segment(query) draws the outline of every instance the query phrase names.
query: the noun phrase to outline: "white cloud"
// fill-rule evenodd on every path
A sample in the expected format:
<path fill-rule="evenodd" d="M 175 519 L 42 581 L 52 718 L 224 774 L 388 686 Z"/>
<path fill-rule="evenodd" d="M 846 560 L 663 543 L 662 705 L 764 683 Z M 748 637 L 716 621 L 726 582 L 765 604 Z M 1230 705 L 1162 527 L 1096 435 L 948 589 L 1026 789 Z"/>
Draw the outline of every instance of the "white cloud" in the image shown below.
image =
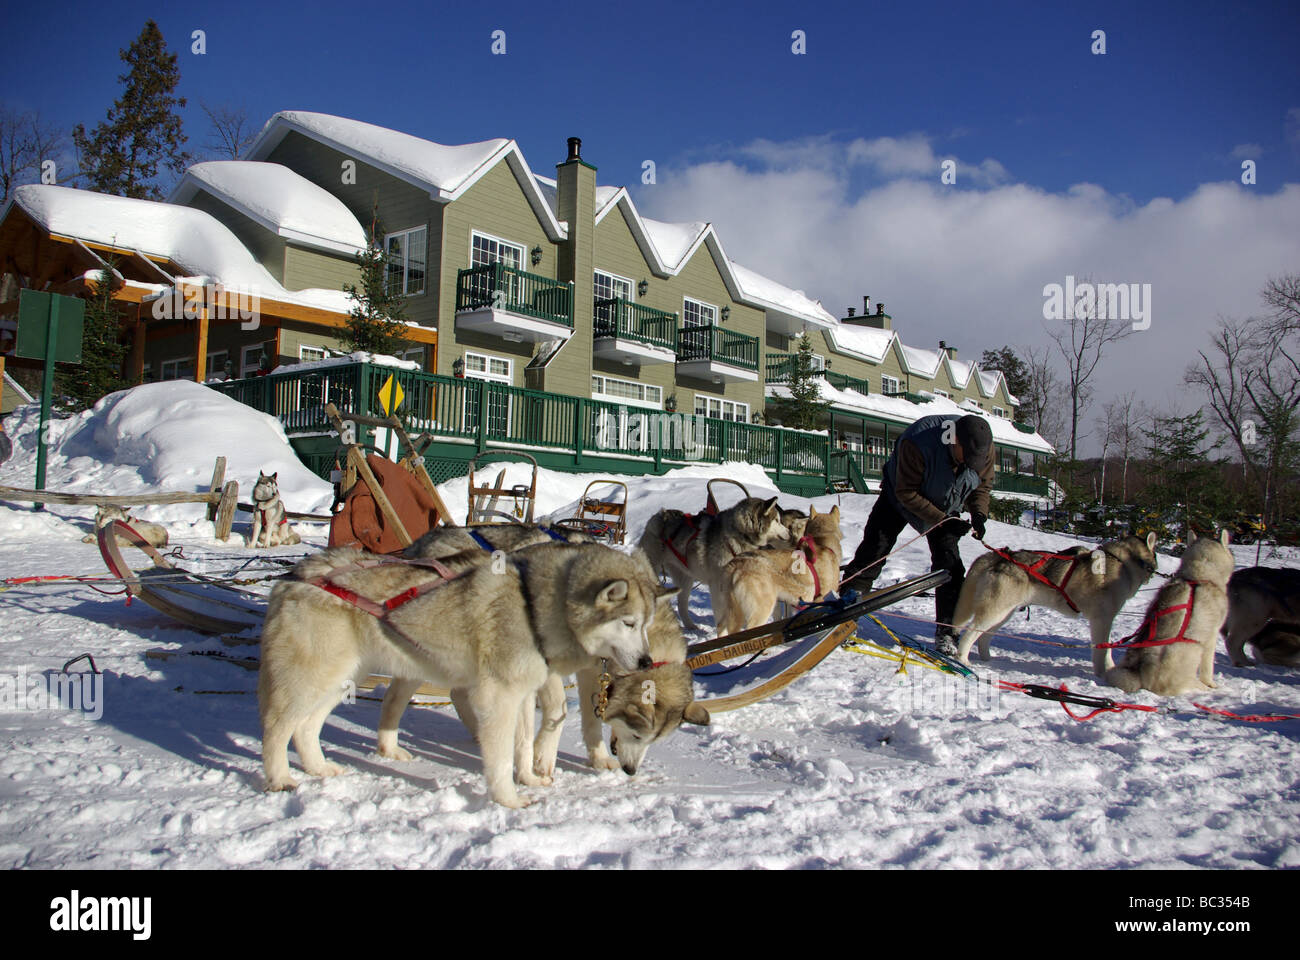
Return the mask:
<path fill-rule="evenodd" d="M 1006 174 L 995 160 L 985 160 L 989 187 L 958 190 L 938 183 L 938 158 L 922 136 L 836 143 L 829 138 L 801 140 L 784 153 L 781 144 L 765 140 L 745 153 L 753 168 L 730 162 L 709 162 L 674 171 L 635 196 L 646 214 L 668 220 L 709 220 L 715 225 L 730 257 L 820 300 L 836 316 L 868 294 L 885 304 L 906 343 L 932 348 L 941 338 L 958 346 L 964 359 L 977 359 L 986 348 L 1048 344 L 1042 313 L 1044 285 L 1064 282 L 1067 273 L 1099 282 L 1152 284 L 1152 326 L 1111 351 L 1097 376 L 1095 416 L 1107 394 L 1134 389 L 1148 403 L 1195 408 L 1203 401 L 1182 386 L 1183 371 L 1205 344 L 1218 315 L 1242 317 L 1261 311 L 1258 293 L 1269 277 L 1300 270 L 1300 185 L 1288 185 L 1271 195 L 1233 182 L 1204 184 L 1186 197 L 1137 203 L 1094 184 L 1079 184 L 1059 193 L 995 179 Z M 855 187 L 855 173 L 865 166 L 889 178 Z"/>
<path fill-rule="evenodd" d="M 1263 149 L 1259 144 L 1251 143 L 1244 143 L 1236 146 L 1229 154 L 1229 158 L 1233 160 L 1258 160 L 1263 154 Z"/>

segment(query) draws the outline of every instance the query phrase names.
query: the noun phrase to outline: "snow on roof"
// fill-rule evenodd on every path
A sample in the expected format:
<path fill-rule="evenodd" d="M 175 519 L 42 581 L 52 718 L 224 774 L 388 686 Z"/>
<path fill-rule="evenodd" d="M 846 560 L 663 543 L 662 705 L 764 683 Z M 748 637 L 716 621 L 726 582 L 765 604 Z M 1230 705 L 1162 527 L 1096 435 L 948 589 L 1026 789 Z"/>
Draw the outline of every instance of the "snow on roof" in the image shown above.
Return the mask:
<path fill-rule="evenodd" d="M 678 269 L 694 245 L 709 226 L 708 222 L 669 223 L 642 217 L 642 221 L 653 245 L 664 263 L 672 270 Z"/>
<path fill-rule="evenodd" d="M 744 297 L 776 308 L 783 312 L 806 318 L 814 319 L 827 326 L 835 324 L 835 318 L 824 309 L 820 303 L 811 299 L 802 291 L 792 289 L 731 261 L 731 267 Z"/>
<path fill-rule="evenodd" d="M 896 337 L 895 331 L 849 324 L 838 323 L 827 332 L 834 346 L 839 349 L 869 358 L 875 362 L 882 362 Z"/>
<path fill-rule="evenodd" d="M 172 202 L 183 203 L 202 188 L 282 237 L 354 255 L 368 243 L 365 230 L 341 200 L 283 165 L 257 161 L 209 161 L 195 164 L 188 168 L 185 178 L 172 194 Z"/>
<path fill-rule="evenodd" d="M 535 173 L 534 178 L 543 197 L 555 216 L 559 216 L 557 203 L 558 189 L 557 181 L 553 178 L 543 176 Z M 620 192 L 623 188 L 597 185 L 595 189 L 595 211 L 598 218 L 601 212 Z"/>
<path fill-rule="evenodd" d="M 136 250 L 171 260 L 189 277 L 217 282 L 229 288 L 243 288 L 262 297 L 347 313 L 349 300 L 341 290 L 310 289 L 290 292 L 281 286 L 226 226 L 202 210 L 150 200 L 125 198 L 51 185 L 26 185 L 15 190 L 15 202 L 35 221 L 50 233 L 71 237 L 127 251 Z"/>
<path fill-rule="evenodd" d="M 1025 433 L 1015 427 L 1011 421 L 965 405 L 960 405 L 946 398 L 935 396 L 928 403 L 918 404 L 900 396 L 886 396 L 882 394 L 863 395 L 856 391 L 836 389 L 822 377 L 816 381 L 822 399 L 846 410 L 858 410 L 901 424 L 910 424 L 920 417 L 938 414 L 981 414 L 989 423 L 995 442 L 1027 450 L 1050 453 L 1054 450 L 1038 433 Z M 784 398 L 789 396 L 788 385 L 771 384 L 766 387 L 766 395 Z"/>
<path fill-rule="evenodd" d="M 277 125 L 299 129 L 346 152 L 360 155 L 408 178 L 451 194 L 464 186 L 482 167 L 495 159 L 513 142 L 502 138 L 461 145 L 445 145 L 369 123 L 320 113 L 301 111 L 280 111 L 273 115 L 259 136 L 259 142 L 254 148 L 254 156 L 270 130 Z"/>
<path fill-rule="evenodd" d="M 949 358 L 949 366 L 956 384 L 960 387 L 964 387 L 968 384 L 974 364 L 970 362 Z"/>
<path fill-rule="evenodd" d="M 937 374 L 943 355 L 941 351 L 935 351 L 907 346 L 900 341 L 899 345 L 909 371 L 931 378 Z"/>

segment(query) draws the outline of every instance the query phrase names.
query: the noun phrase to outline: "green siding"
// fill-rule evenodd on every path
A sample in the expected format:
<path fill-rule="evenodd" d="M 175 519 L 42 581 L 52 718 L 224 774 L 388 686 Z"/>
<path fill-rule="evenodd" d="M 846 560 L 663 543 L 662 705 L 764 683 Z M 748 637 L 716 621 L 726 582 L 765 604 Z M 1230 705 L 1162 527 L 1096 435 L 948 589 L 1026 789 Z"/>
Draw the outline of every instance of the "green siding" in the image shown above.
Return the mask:
<path fill-rule="evenodd" d="M 360 284 L 360 272 L 354 258 L 297 246 L 289 242 L 284 249 L 284 278 L 281 282 L 289 290 L 300 290 L 308 288 L 339 290 L 350 284 Z"/>
<path fill-rule="evenodd" d="M 228 228 L 280 285 L 284 285 L 284 259 L 285 241 L 277 235 L 238 211 L 204 191 L 199 190 L 187 205 L 193 208 L 208 213 Z"/>

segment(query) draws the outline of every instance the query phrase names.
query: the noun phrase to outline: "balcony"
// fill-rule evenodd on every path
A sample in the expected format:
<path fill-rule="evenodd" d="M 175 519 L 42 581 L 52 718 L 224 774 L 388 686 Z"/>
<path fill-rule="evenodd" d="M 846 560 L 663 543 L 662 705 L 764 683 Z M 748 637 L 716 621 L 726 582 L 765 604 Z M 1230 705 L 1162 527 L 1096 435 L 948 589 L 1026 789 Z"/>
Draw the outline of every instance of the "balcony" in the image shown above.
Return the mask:
<path fill-rule="evenodd" d="M 677 371 L 679 375 L 712 381 L 716 383 L 745 381 L 758 382 L 759 338 L 720 328 L 715 325 L 683 326 L 678 332 Z"/>
<path fill-rule="evenodd" d="M 571 284 L 523 271 L 500 262 L 458 271 L 456 295 L 456 328 L 497 336 L 513 342 L 567 339 L 573 335 L 573 290 Z"/>
<path fill-rule="evenodd" d="M 671 363 L 677 359 L 678 340 L 677 315 L 657 310 L 619 298 L 596 300 L 594 304 L 593 349 L 595 356 L 619 361 L 626 364 Z"/>

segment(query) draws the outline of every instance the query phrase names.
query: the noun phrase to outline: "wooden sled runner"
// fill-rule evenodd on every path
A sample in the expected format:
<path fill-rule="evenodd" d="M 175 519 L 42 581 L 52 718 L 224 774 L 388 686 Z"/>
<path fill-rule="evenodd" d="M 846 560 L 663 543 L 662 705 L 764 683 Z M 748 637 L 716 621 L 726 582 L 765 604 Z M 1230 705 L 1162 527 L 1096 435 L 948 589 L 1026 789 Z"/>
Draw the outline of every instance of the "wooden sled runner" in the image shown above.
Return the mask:
<path fill-rule="evenodd" d="M 850 599 L 814 605 L 789 619 L 692 645 L 688 650 L 687 665 L 693 669 L 695 682 L 707 694 L 697 699 L 712 713 L 733 710 L 762 700 L 780 691 L 821 662 L 835 649 L 853 636 L 859 618 L 948 581 L 949 573 L 939 570 Z M 712 666 L 726 660 L 755 655 L 769 648 L 788 643 L 793 645 L 775 656 L 759 660 L 736 669 L 723 671 Z"/>
<path fill-rule="evenodd" d="M 538 467 L 536 459 L 529 454 L 517 451 L 493 450 L 475 456 L 469 461 L 467 494 L 469 503 L 466 525 L 486 523 L 532 523 L 535 508 Z M 503 486 L 507 467 L 503 465 L 492 486 L 475 486 L 475 469 L 482 466 L 481 461 L 492 457 L 523 460 L 531 464 L 531 477 L 528 485 L 521 484 L 508 488 Z M 513 501 L 513 510 L 507 511 L 498 509 L 498 504 L 503 497 Z"/>
<path fill-rule="evenodd" d="M 579 500 L 576 514 L 571 518 L 555 521 L 554 526 L 590 535 L 601 541 L 613 544 L 623 544 L 625 540 L 628 496 L 627 483 L 615 480 L 596 480 L 588 484 Z M 591 496 L 592 487 L 611 487 L 613 492 L 605 494 L 609 499 Z"/>
<path fill-rule="evenodd" d="M 137 598 L 166 615 L 203 632 L 221 634 L 237 634 L 252 629 L 260 629 L 266 614 L 267 597 L 225 584 L 178 567 L 161 554 L 128 524 L 114 519 L 97 532 L 98 546 L 110 573 L 122 580 L 129 598 Z M 123 557 L 118 542 L 119 536 L 145 552 L 154 563 L 154 568 L 133 572 Z"/>

